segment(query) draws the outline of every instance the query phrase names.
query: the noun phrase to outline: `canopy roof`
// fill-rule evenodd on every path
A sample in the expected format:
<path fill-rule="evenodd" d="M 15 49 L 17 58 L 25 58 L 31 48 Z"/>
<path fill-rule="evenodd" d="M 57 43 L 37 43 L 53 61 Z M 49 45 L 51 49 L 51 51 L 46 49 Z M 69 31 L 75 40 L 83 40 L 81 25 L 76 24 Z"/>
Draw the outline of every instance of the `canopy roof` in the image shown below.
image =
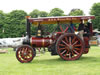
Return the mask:
<path fill-rule="evenodd" d="M 70 23 L 71 20 L 73 23 L 80 23 L 80 20 L 88 21 L 90 19 L 94 19 L 96 17 L 92 16 L 59 16 L 57 17 L 47 17 L 33 18 L 29 17 L 28 20 L 29 18 L 29 22 L 36 25 L 40 23 L 41 24 L 55 24 L 59 22 L 60 23 Z"/>

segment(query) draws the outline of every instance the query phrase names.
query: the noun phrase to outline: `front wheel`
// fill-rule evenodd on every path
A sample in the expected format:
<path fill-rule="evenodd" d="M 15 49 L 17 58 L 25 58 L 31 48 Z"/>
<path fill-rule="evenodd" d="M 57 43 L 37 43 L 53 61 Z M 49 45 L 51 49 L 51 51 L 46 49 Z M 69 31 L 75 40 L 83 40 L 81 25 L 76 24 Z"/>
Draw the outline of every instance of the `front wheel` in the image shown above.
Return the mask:
<path fill-rule="evenodd" d="M 84 45 L 83 42 L 80 37 L 72 33 L 66 33 L 62 35 L 58 38 L 57 42 L 56 47 L 57 52 L 61 58 L 65 60 L 70 60 L 68 61 L 72 60 L 76 60 L 80 58 L 82 54 L 84 49 Z"/>
<path fill-rule="evenodd" d="M 27 63 L 32 61 L 36 54 L 35 50 L 30 46 L 28 45 L 23 45 L 19 47 L 18 46 L 16 53 L 16 57 L 19 62 L 23 63 Z"/>

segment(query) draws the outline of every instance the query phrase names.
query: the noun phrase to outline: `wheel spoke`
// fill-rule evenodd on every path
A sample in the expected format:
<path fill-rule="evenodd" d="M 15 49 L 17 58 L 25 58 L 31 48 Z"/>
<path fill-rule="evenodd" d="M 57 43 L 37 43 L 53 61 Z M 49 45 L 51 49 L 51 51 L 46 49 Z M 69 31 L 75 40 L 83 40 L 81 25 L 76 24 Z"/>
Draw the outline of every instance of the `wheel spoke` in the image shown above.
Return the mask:
<path fill-rule="evenodd" d="M 69 43 L 71 46 L 71 37 L 69 37 Z"/>
<path fill-rule="evenodd" d="M 71 53 L 69 53 L 69 58 L 71 58 Z"/>
<path fill-rule="evenodd" d="M 21 51 L 20 53 L 19 51 L 19 55 L 23 58 L 24 58 L 24 54 L 22 53 L 25 53 Z"/>
<path fill-rule="evenodd" d="M 59 50 L 64 50 L 66 48 L 59 48 Z"/>
<path fill-rule="evenodd" d="M 74 52 L 72 50 L 71 52 L 74 57 Z"/>
<path fill-rule="evenodd" d="M 72 44 L 74 45 L 78 43 L 78 41 L 76 41 Z"/>
<path fill-rule="evenodd" d="M 63 44 L 59 44 L 59 46 L 66 46 Z"/>
<path fill-rule="evenodd" d="M 67 51 L 67 53 L 65 55 L 66 57 L 69 51 Z"/>
<path fill-rule="evenodd" d="M 80 51 L 80 48 L 73 48 L 76 50 Z"/>
<path fill-rule="evenodd" d="M 76 50 L 72 50 L 78 55 L 79 54 Z"/>
<path fill-rule="evenodd" d="M 62 40 L 62 41 L 65 45 L 69 46 L 66 42 Z"/>
<path fill-rule="evenodd" d="M 22 51 L 25 51 L 25 48 L 22 48 Z"/>
<path fill-rule="evenodd" d="M 75 36 L 72 41 L 73 44 L 76 38 Z"/>
<path fill-rule="evenodd" d="M 82 45 L 79 44 L 74 45 L 76 48 L 78 45 L 78 47 Z"/>
<path fill-rule="evenodd" d="M 63 54 L 67 51 L 65 49 L 63 52 L 60 53 Z"/>
<path fill-rule="evenodd" d="M 66 36 L 65 39 L 68 44 L 68 40 Z"/>
<path fill-rule="evenodd" d="M 25 48 L 25 50 L 26 52 L 28 48 Z"/>

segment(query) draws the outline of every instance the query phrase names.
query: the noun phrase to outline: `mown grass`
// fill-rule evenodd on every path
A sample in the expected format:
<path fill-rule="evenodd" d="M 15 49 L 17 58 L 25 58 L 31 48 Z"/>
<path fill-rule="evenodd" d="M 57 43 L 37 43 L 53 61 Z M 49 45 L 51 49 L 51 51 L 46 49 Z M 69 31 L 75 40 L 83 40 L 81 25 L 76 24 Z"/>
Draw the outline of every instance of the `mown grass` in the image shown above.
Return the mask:
<path fill-rule="evenodd" d="M 18 62 L 15 56 L 15 52 L 12 51 L 12 49 L 9 49 L 9 52 L 6 54 L 0 54 L 0 75 L 100 75 L 100 47 L 92 46 L 89 53 L 82 56 L 79 60 L 73 61 L 63 61 L 62 58 L 61 60 L 59 56 L 51 56 L 49 52 L 48 54 L 48 52 L 43 55 L 42 53 L 40 56 L 35 57 L 33 61 L 31 63 L 27 63 L 21 64 L 23 63 Z"/>

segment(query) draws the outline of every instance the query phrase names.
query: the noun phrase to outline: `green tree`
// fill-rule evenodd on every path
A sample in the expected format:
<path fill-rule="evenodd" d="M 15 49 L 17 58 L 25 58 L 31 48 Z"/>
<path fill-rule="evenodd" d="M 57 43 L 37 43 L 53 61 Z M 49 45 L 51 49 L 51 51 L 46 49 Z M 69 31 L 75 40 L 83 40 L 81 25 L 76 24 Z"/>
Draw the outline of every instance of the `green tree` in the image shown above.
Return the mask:
<path fill-rule="evenodd" d="M 93 21 L 92 19 L 93 25 L 94 30 L 96 28 L 98 28 L 100 31 L 100 2 L 98 3 L 94 3 L 91 9 L 90 13 L 91 15 L 95 15 L 95 19 Z"/>
<path fill-rule="evenodd" d="M 34 10 L 29 14 L 32 18 L 36 18 L 40 16 L 39 15 L 40 11 L 36 9 Z"/>
<path fill-rule="evenodd" d="M 44 11 L 40 11 L 39 15 L 41 16 L 39 17 L 47 17 L 48 15 L 48 13 Z"/>
<path fill-rule="evenodd" d="M 3 34 L 4 32 L 4 27 L 6 15 L 1 9 L 0 12 L 0 38 L 1 38 L 5 35 Z"/>
<path fill-rule="evenodd" d="M 27 13 L 22 10 L 14 10 L 8 14 L 7 15 L 5 21 L 4 30 L 6 31 L 4 33 L 5 37 L 18 37 L 23 35 L 23 33 L 24 35 L 26 30 L 25 21 L 25 16 L 27 16 Z"/>
<path fill-rule="evenodd" d="M 72 9 L 69 14 L 71 16 L 77 16 L 84 15 L 84 12 L 80 9 Z"/>
<path fill-rule="evenodd" d="M 5 17 L 5 13 L 2 13 L 4 12 L 0 10 L 0 28 L 2 28 L 4 24 Z"/>
<path fill-rule="evenodd" d="M 55 8 L 51 10 L 49 14 L 49 16 L 63 16 L 64 15 L 64 11 L 59 8 Z"/>
<path fill-rule="evenodd" d="M 48 15 L 49 16 L 64 16 L 64 11 L 59 8 L 55 8 L 53 9 L 52 9 Z M 51 33 L 54 31 L 57 25 L 55 24 L 48 24 L 45 29 L 46 29 L 45 32 L 47 31 Z"/>

